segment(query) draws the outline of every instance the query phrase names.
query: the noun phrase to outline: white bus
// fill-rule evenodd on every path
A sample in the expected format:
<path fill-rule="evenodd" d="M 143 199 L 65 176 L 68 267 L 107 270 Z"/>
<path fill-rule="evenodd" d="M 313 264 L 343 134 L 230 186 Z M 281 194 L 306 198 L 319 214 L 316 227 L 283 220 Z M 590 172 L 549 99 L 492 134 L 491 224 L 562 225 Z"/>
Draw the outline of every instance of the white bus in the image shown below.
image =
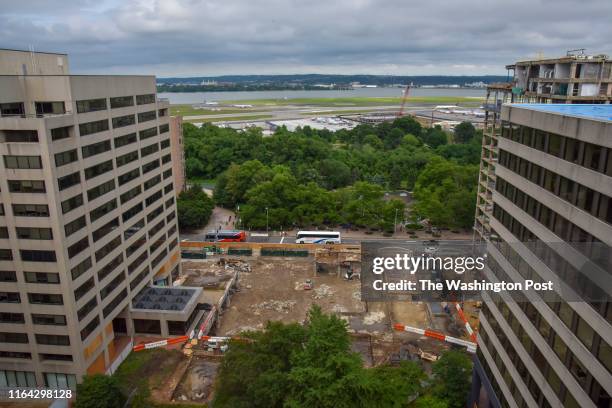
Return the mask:
<path fill-rule="evenodd" d="M 305 243 L 322 244 L 341 244 L 341 236 L 340 232 L 330 231 L 298 231 L 296 238 L 296 243 L 301 244 Z"/>

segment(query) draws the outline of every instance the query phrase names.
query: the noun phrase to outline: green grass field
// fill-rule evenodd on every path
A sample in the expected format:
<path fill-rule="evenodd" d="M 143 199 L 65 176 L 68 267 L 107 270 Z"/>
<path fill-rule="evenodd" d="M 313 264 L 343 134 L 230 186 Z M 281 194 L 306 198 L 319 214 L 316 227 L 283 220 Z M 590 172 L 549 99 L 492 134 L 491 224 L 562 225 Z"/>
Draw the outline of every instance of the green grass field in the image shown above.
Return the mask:
<path fill-rule="evenodd" d="M 195 109 L 192 105 L 186 104 L 182 104 L 178 105 L 170 105 L 170 111 L 171 115 L 193 116 L 206 115 L 218 115 L 222 114 L 245 113 L 251 112 L 254 110 L 250 108 L 215 108 L 219 110 L 201 109 Z"/>

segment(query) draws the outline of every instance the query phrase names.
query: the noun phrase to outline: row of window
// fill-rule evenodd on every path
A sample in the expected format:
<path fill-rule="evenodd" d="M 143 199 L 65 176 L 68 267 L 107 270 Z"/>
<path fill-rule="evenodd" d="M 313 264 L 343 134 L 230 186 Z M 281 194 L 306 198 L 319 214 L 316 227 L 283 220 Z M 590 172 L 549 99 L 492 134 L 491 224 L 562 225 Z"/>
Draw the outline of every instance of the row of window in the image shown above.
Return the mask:
<path fill-rule="evenodd" d="M 544 188 L 564 200 L 598 218 L 612 225 L 612 198 L 604 194 L 591 189 L 585 186 L 528 161 L 504 150 L 500 150 L 499 159 L 499 163 L 510 170 L 520 175 L 524 178 Z"/>
<path fill-rule="evenodd" d="M 63 354 L 39 353 L 39 357 L 40 361 L 73 361 L 72 355 Z M 21 359 L 32 359 L 31 353 L 27 352 L 22 352 L 8 351 L 0 350 L 0 358 Z"/>
<path fill-rule="evenodd" d="M 502 130 L 502 137 L 506 138 L 573 163 L 607 175 L 612 176 L 612 149 L 606 147 L 585 142 L 536 129 L 524 126 L 520 126 L 504 123 Z"/>
<path fill-rule="evenodd" d="M 95 98 L 97 99 L 81 100 L 77 100 L 76 104 L 78 114 L 104 110 L 108 107 L 106 98 Z M 115 109 L 120 108 L 134 106 L 134 96 L 121 96 L 119 97 L 109 97 L 111 109 Z M 136 104 L 141 105 L 155 103 L 155 94 L 146 94 L 142 95 L 136 95 Z"/>
<path fill-rule="evenodd" d="M 51 228 L 25 227 L 16 227 L 15 229 L 17 238 L 20 239 L 45 240 L 53 240 L 53 235 Z M 7 227 L 0 227 L 0 238 L 9 238 L 9 233 Z"/>
<path fill-rule="evenodd" d="M 61 294 L 32 293 L 28 293 L 28 299 L 30 304 L 63 305 L 63 298 Z M 0 292 L 0 303 L 21 303 L 21 295 L 17 292 Z"/>
<path fill-rule="evenodd" d="M 64 346 L 70 346 L 70 341 L 69 336 L 63 335 L 59 335 L 41 334 L 35 333 L 35 339 L 37 344 L 45 345 Z M 0 332 L 0 343 L 18 343 L 25 344 L 29 343 L 29 341 L 27 333 L 7 332 Z"/>
<path fill-rule="evenodd" d="M 19 250 L 21 260 L 28 262 L 56 262 L 56 255 L 54 251 L 50 250 Z M 0 249 L 0 260 L 5 260 L 9 261 L 14 259 L 12 253 L 12 249 Z"/>

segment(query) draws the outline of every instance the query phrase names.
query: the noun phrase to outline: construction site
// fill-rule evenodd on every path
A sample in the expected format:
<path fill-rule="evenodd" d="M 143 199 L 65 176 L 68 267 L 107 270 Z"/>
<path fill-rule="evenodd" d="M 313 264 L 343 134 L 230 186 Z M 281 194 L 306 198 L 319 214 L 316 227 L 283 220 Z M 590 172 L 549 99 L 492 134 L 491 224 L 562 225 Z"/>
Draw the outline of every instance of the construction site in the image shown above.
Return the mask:
<path fill-rule="evenodd" d="M 229 346 L 229 340 L 239 338 L 243 332 L 263 330 L 269 320 L 287 323 L 303 323 L 312 304 L 318 305 L 326 313 L 334 314 L 345 320 L 352 339 L 352 349 L 361 355 L 365 368 L 386 364 L 396 364 L 403 360 L 421 361 L 426 371 L 444 350 L 454 347 L 473 353 L 475 349 L 475 335 L 471 327 L 477 327 L 477 310 L 473 304 L 460 305 L 404 301 L 366 302 L 361 299 L 360 275 L 361 269 L 361 245 L 312 245 L 240 243 L 223 243 L 207 248 L 205 243 L 182 242 L 184 256 L 181 274 L 174 284 L 189 287 L 202 288 L 199 303 L 206 312 L 188 335 L 136 345 L 134 351 L 160 347 L 179 349 L 184 356 L 164 383 L 164 391 L 152 394 L 165 401 L 203 403 L 213 399 L 216 373 Z M 195 254 L 199 254 L 201 259 L 195 259 Z"/>

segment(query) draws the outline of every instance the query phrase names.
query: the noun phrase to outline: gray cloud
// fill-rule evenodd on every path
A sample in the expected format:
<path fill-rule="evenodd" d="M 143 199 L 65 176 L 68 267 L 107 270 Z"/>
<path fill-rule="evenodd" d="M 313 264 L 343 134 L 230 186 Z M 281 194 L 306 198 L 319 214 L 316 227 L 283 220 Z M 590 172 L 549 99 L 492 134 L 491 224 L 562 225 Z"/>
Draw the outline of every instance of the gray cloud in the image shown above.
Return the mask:
<path fill-rule="evenodd" d="M 609 20 L 612 10 L 612 2 L 608 0 L 583 0 L 578 4 L 573 0 L 431 0 L 427 1 L 403 0 L 119 0 L 94 1 L 31 0 L 4 4 L 0 9 L 0 47 L 26 49 L 31 45 L 38 50 L 68 52 L 73 72 L 151 73 L 160 76 L 210 75 L 232 73 L 366 73 L 416 75 L 421 74 L 504 74 L 504 65 L 540 53 L 552 57 L 563 55 L 568 48 L 585 48 L 594 53 L 611 53 L 612 25 Z"/>

